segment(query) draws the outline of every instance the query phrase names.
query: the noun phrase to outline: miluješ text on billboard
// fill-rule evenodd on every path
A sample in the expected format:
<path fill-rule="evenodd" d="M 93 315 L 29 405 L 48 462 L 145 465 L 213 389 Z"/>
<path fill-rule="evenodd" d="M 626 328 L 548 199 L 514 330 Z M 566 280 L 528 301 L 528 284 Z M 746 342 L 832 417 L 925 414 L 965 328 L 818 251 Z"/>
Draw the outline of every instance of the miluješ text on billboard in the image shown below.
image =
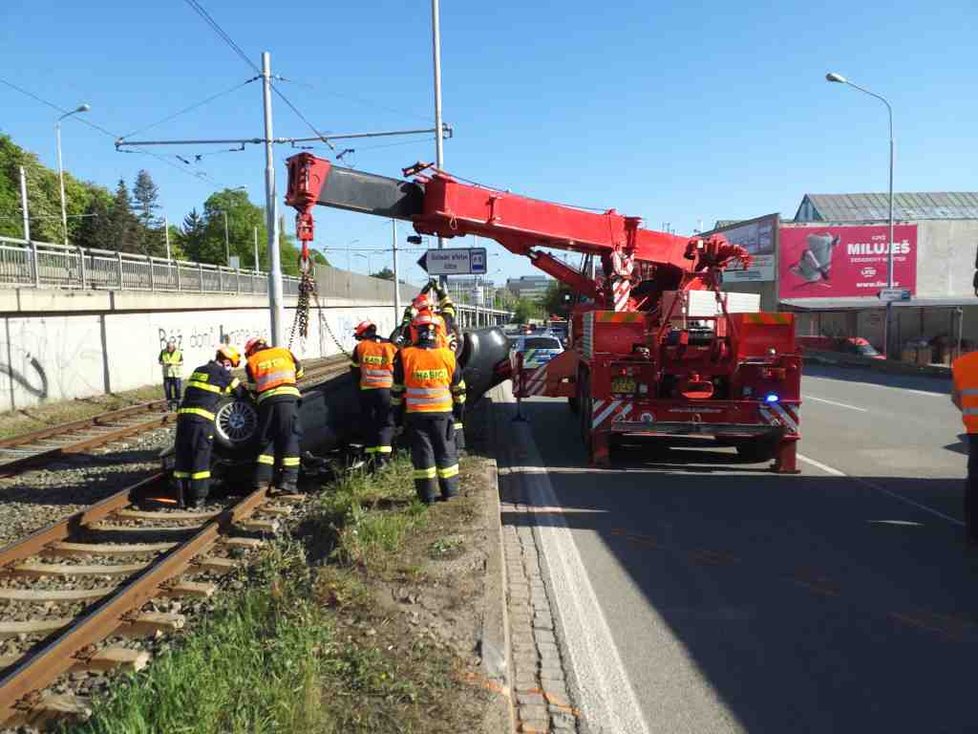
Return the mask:
<path fill-rule="evenodd" d="M 779 299 L 830 297 L 876 297 L 879 291 L 888 286 L 888 225 L 812 225 L 782 227 L 779 233 Z M 916 279 L 917 225 L 896 225 L 894 229 L 893 259 L 894 263 L 894 286 L 915 291 Z"/>

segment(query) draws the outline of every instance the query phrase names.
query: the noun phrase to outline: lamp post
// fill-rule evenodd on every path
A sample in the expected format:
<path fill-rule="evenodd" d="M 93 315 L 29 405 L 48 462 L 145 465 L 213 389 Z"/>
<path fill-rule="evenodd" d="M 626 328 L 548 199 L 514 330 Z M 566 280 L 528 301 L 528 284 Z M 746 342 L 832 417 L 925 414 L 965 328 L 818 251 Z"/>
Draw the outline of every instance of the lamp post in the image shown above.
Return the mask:
<path fill-rule="evenodd" d="M 68 245 L 67 221 L 64 177 L 62 157 L 61 132 L 61 121 L 75 114 L 86 112 L 90 110 L 90 105 L 86 103 L 82 103 L 73 110 L 64 114 L 57 119 L 55 127 L 56 134 L 57 159 L 59 176 L 60 192 L 61 215 L 63 230 L 63 244 Z"/>
<path fill-rule="evenodd" d="M 367 262 L 367 276 L 371 275 L 372 271 L 371 265 L 370 254 L 354 253 L 354 256 L 365 259 Z"/>
<path fill-rule="evenodd" d="M 892 107 L 887 99 L 876 93 L 852 82 L 838 73 L 831 72 L 826 74 L 826 80 L 830 82 L 844 84 L 879 100 L 886 106 L 888 114 L 889 132 L 889 189 L 888 198 L 889 202 L 888 223 L 888 276 L 887 280 L 888 288 L 894 288 L 894 259 L 893 255 L 894 233 L 894 191 L 893 187 L 894 173 L 894 144 Z M 886 314 L 884 324 L 884 356 L 889 357 L 891 349 L 892 323 L 892 301 L 886 300 Z"/>

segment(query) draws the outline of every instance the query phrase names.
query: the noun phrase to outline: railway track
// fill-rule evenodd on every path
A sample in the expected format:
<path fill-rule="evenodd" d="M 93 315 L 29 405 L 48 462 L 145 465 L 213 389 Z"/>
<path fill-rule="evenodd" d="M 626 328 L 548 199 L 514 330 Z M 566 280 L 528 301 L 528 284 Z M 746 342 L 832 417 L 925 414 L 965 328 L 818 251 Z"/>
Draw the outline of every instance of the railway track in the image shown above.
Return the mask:
<path fill-rule="evenodd" d="M 174 422 L 175 414 L 166 411 L 166 400 L 156 400 L 103 413 L 96 416 L 42 429 L 0 440 L 0 477 L 9 477 L 29 469 L 39 467 L 63 457 L 85 452 L 121 439 L 147 432 Z M 342 357 L 332 357 L 309 364 L 299 388 L 313 386 L 323 379 L 340 374 L 345 370 L 346 359 Z"/>
<path fill-rule="evenodd" d="M 270 498 L 265 489 L 251 492 L 226 506 L 204 511 L 180 511 L 162 496 L 162 475 L 156 474 L 0 550 L 0 725 L 41 725 L 66 715 L 85 714 L 86 699 L 50 691 L 50 686 L 69 674 L 84 671 L 137 670 L 147 664 L 151 655 L 130 642 L 181 628 L 186 620 L 175 600 L 208 597 L 216 591 L 215 579 L 236 569 L 243 561 L 243 555 L 263 544 L 258 535 L 275 532 L 282 517 L 289 515 L 303 496 L 291 495 Z"/>

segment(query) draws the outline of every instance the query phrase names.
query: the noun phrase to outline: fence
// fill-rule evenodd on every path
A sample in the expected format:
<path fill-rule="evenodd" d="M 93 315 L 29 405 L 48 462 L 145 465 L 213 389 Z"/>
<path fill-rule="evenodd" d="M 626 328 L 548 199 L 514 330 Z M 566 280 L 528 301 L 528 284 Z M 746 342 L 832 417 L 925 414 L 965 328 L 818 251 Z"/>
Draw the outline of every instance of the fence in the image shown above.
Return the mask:
<path fill-rule="evenodd" d="M 259 271 L 110 251 L 0 237 L 0 286 L 51 287 L 70 289 L 132 290 L 158 292 L 268 294 L 268 274 Z M 320 295 L 351 300 L 393 301 L 393 283 L 327 266 L 317 266 L 315 272 Z M 457 304 L 465 322 L 481 323 L 507 320 L 510 313 L 491 308 L 478 308 L 464 303 Z M 407 306 L 419 290 L 418 286 L 401 283 L 400 290 L 402 302 Z M 299 278 L 283 276 L 284 295 L 298 295 Z"/>
<path fill-rule="evenodd" d="M 50 286 L 64 288 L 160 291 L 181 292 L 264 294 L 268 292 L 268 274 L 259 271 L 125 253 L 5 238 L 0 238 L 0 286 Z M 294 295 L 298 293 L 298 278 L 283 275 L 283 293 Z"/>

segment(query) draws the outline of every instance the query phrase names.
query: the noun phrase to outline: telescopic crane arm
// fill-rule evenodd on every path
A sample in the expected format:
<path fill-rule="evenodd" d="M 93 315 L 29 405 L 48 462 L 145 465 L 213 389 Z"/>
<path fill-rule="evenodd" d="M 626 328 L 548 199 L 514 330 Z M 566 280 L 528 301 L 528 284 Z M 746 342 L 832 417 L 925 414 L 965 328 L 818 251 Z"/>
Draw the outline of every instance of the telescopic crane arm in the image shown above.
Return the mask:
<path fill-rule="evenodd" d="M 740 246 L 728 244 L 722 237 L 692 239 L 641 228 L 639 218 L 623 216 L 614 210 L 595 212 L 500 191 L 461 181 L 441 171 L 420 175 L 431 166 L 420 164 L 404 170 L 404 176 L 415 175 L 415 181 L 395 179 L 343 168 L 306 152 L 288 159 L 289 179 L 286 202 L 297 209 L 297 234 L 305 249 L 314 236 L 313 207 L 320 205 L 411 221 L 417 233 L 445 237 L 476 235 L 493 239 L 511 252 L 529 257 L 535 266 L 561 280 L 577 292 L 618 311 L 637 310 L 643 303 L 631 297 L 632 285 L 652 280 L 660 290 L 710 287 L 731 260 L 749 263 L 750 257 Z M 598 282 L 542 251 L 539 246 L 600 256 L 605 278 Z"/>

